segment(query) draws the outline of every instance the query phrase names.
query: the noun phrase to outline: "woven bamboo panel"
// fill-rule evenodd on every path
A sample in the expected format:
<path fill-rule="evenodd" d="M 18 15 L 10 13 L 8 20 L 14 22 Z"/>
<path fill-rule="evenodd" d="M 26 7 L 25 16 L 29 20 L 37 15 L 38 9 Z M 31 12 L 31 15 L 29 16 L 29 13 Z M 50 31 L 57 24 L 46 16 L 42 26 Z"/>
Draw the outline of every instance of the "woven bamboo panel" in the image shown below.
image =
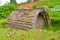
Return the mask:
<path fill-rule="evenodd" d="M 30 9 L 18 10 L 12 12 L 8 18 L 8 25 L 13 28 L 18 29 L 22 29 L 26 30 L 34 28 L 35 29 L 40 28 L 44 26 L 46 21 L 45 20 L 44 14 L 45 14 L 43 9 L 41 8 L 38 8 L 34 9 Z"/>

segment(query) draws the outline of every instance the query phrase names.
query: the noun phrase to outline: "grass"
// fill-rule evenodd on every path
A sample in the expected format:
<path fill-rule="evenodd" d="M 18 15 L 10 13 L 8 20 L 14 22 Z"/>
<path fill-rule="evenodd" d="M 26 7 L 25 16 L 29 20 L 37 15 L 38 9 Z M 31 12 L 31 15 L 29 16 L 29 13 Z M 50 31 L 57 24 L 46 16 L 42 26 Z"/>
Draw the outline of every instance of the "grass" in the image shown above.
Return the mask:
<path fill-rule="evenodd" d="M 4 23 L 7 22 L 7 19 L 0 19 L 0 23 Z"/>
<path fill-rule="evenodd" d="M 55 31 L 49 30 L 50 31 L 44 30 L 37 29 L 39 30 L 37 30 L 33 29 L 29 31 L 19 30 L 18 30 L 7 28 L 6 29 L 0 28 L 0 32 L 1 36 L 0 34 L 0 40 L 60 40 L 60 29 L 59 31 Z"/>

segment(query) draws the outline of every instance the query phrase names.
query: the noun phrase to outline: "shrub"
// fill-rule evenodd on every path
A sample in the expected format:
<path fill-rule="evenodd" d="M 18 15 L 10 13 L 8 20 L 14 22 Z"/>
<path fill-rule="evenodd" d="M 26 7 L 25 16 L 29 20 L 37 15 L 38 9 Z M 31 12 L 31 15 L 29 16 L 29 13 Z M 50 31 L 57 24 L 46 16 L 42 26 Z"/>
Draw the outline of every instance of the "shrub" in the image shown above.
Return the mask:
<path fill-rule="evenodd" d="M 8 5 L 0 6 L 0 19 L 2 19 L 3 17 L 3 19 L 8 17 L 8 16 L 14 9 L 15 11 L 17 6 L 14 4 L 6 4 Z"/>

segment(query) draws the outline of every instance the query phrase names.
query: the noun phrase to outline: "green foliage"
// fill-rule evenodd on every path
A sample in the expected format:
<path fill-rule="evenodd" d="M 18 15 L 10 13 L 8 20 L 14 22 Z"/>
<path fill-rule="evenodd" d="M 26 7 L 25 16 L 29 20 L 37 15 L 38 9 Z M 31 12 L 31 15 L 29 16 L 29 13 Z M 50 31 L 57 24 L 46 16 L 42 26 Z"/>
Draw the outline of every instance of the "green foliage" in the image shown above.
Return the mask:
<path fill-rule="evenodd" d="M 16 5 L 12 4 L 7 4 L 9 5 L 0 6 L 0 19 L 5 18 L 7 18 L 12 11 L 15 10 L 16 10 Z"/>
<path fill-rule="evenodd" d="M 26 16 L 29 17 L 32 15 L 29 13 L 27 13 Z"/>
<path fill-rule="evenodd" d="M 31 2 L 31 0 L 28 0 L 28 2 Z"/>
<path fill-rule="evenodd" d="M 10 0 L 11 3 L 17 4 L 16 0 Z"/>
<path fill-rule="evenodd" d="M 38 1 L 40 2 L 36 5 L 33 6 L 36 6 L 47 5 L 50 7 L 54 7 L 55 5 L 59 5 L 60 3 L 60 1 L 58 0 L 42 0 L 44 1 L 40 0 Z"/>

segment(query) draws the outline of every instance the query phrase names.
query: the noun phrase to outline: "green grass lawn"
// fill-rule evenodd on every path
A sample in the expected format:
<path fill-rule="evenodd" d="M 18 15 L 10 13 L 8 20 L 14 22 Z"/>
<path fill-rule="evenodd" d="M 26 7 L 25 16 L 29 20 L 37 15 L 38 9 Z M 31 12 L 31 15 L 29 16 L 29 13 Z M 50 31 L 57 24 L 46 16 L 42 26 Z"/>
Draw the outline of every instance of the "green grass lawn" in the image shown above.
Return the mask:
<path fill-rule="evenodd" d="M 0 40 L 60 40 L 60 30 L 56 31 L 50 30 L 43 30 L 39 29 L 37 30 L 33 29 L 29 31 L 20 30 L 10 29 L 12 28 L 7 28 L 3 29 L 5 28 L 0 28 Z"/>

